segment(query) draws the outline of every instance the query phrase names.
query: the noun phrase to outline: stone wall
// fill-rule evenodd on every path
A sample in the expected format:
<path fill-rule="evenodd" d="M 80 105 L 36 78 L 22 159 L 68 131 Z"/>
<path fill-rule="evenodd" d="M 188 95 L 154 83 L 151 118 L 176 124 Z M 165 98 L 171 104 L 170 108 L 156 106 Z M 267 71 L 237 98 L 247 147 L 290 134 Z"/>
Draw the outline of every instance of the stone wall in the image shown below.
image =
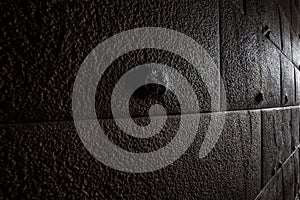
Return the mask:
<path fill-rule="evenodd" d="M 38 199 L 42 198 L 93 199 L 238 199 L 290 200 L 295 199 L 300 189 L 299 137 L 300 109 L 300 0 L 165 0 L 161 1 L 149 0 L 55 1 L 1 1 L 1 7 L 1 79 L 1 114 L 0 118 L 1 158 L 1 184 L 0 195 L 5 199 Z M 220 72 L 225 88 L 220 87 L 217 93 L 226 95 L 226 99 L 220 100 L 228 106 L 226 110 L 211 110 L 211 97 L 201 77 L 186 60 L 175 54 L 159 49 L 149 48 L 132 51 L 114 61 L 98 85 L 95 106 L 99 123 L 112 141 L 128 151 L 138 152 L 158 150 L 176 135 L 182 115 L 187 116 L 189 120 L 200 119 L 199 127 L 192 145 L 188 149 L 178 160 L 159 170 L 143 173 L 129 173 L 113 169 L 94 158 L 84 146 L 74 124 L 72 114 L 72 95 L 74 82 L 79 69 L 85 58 L 99 43 L 120 32 L 141 27 L 159 27 L 171 29 L 185 34 L 200 44 L 208 53 Z M 151 105 L 158 103 L 164 107 L 168 116 L 163 132 L 159 136 L 145 140 L 129 137 L 120 130 L 115 123 L 110 107 L 111 95 L 115 85 L 123 74 L 135 66 L 151 62 L 162 63 L 176 69 L 192 83 L 199 102 L 199 108 L 189 106 L 184 113 L 172 91 L 157 88 L 158 86 L 141 88 L 133 94 L 130 103 L 130 115 L 140 125 L 149 123 L 148 111 Z M 221 135 L 212 151 L 204 158 L 199 159 L 199 150 L 203 142 L 211 117 L 226 114 L 226 121 Z M 167 73 L 157 72 L 162 81 L 168 82 Z M 157 119 L 163 118 L 164 114 L 159 111 L 153 111 Z M 124 120 L 125 115 L 120 111 L 117 117 Z M 185 132 L 189 132 L 190 126 L 182 126 Z M 93 120 L 84 115 L 82 121 Z M 185 100 L 189 104 L 190 96 Z M 218 81 L 217 77 L 209 77 Z M 181 80 L 171 80 L 176 83 Z"/>

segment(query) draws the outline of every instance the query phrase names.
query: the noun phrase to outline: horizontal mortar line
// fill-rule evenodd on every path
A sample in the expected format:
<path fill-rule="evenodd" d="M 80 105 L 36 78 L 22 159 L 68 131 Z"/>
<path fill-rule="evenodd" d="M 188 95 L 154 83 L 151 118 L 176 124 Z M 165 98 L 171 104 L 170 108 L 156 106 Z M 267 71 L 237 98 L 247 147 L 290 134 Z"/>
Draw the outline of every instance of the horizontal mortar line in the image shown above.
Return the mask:
<path fill-rule="evenodd" d="M 245 112 L 250 111 L 255 111 L 282 110 L 296 108 L 300 108 L 300 105 L 296 105 L 292 106 L 281 107 L 261 108 L 246 109 L 234 110 L 217 111 L 209 112 L 201 112 L 189 113 L 179 114 L 159 115 L 153 115 L 150 117 L 157 117 L 155 118 L 161 117 L 165 117 L 165 116 L 169 117 L 184 116 L 200 115 L 219 114 L 225 114 Z M 35 125 L 54 124 L 59 124 L 67 122 L 68 123 L 74 122 L 73 118 L 72 120 L 65 120 L 51 121 L 31 122 L 22 122 L 10 123 L 0 124 L 0 127 L 12 126 L 23 125 Z M 128 117 L 119 117 L 115 118 L 107 118 L 93 119 L 83 118 L 76 121 L 91 121 L 95 120 L 102 121 L 107 121 L 117 119 L 129 119 Z M 138 117 L 137 116 L 130 118 L 131 119 L 140 119 L 149 118 L 146 116 L 142 116 Z"/>

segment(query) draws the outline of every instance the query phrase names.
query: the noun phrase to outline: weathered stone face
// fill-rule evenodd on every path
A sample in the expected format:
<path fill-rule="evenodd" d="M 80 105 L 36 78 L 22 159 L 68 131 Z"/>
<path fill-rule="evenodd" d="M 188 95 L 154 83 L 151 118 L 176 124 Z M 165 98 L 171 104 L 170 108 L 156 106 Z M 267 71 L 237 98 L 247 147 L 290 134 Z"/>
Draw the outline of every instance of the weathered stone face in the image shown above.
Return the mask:
<path fill-rule="evenodd" d="M 279 199 L 294 200 L 300 188 L 300 40 L 300 0 L 146 0 L 55 1 L 1 2 L 0 79 L 1 94 L 0 99 L 1 183 L 0 198 L 9 199 L 70 199 L 210 199 L 259 200 Z M 109 166 L 91 153 L 84 140 L 92 138 L 88 133 L 83 136 L 79 134 L 72 108 L 74 84 L 83 63 L 92 50 L 98 45 L 122 32 L 144 27 L 158 27 L 182 33 L 200 45 L 199 51 L 190 52 L 189 56 L 206 51 L 220 74 L 207 70 L 200 74 L 188 60 L 175 53 L 159 48 L 143 48 L 130 51 L 114 59 L 97 83 L 94 106 L 96 119 L 87 114 L 83 104 L 90 101 L 90 96 L 78 107 L 82 115 L 78 122 L 87 122 L 82 128 L 96 132 L 98 125 L 110 142 L 128 152 L 139 154 L 158 151 L 171 143 L 178 134 L 178 129 L 182 130 L 183 136 L 179 142 L 179 150 L 191 136 L 191 130 L 195 130 L 191 144 L 175 161 L 159 169 L 143 173 L 132 173 L 121 171 Z M 183 76 L 191 86 L 197 98 L 187 91 L 183 103 L 168 86 L 175 86 L 185 91 L 185 85 L 165 68 L 145 69 L 143 73 L 125 81 L 115 99 L 115 113 L 112 112 L 112 93 L 122 77 L 131 70 L 136 71 L 138 66 L 151 63 L 160 64 L 171 68 Z M 117 119 L 126 124 L 129 131 L 136 132 L 136 126 L 145 127 L 150 124 L 157 128 L 155 122 L 165 120 L 161 130 L 151 137 L 135 137 L 118 126 Z M 210 124 L 215 116 L 225 116 L 224 127 L 206 140 L 209 129 L 217 129 L 217 124 Z M 122 104 L 127 93 L 137 81 L 143 83 L 130 97 L 128 108 Z M 213 146 L 205 156 L 200 158 L 200 150 L 206 142 Z M 214 108 L 212 101 L 215 93 L 226 107 Z M 93 55 L 96 63 L 112 55 L 104 53 Z M 158 157 L 158 163 L 164 163 L 174 151 L 170 148 L 168 154 Z M 107 153 L 106 157 L 121 161 L 117 151 Z M 205 80 L 211 80 L 215 87 L 212 95 Z M 180 49 L 184 46 L 177 40 L 173 44 Z M 119 50 L 113 45 L 108 45 L 108 51 Z M 163 109 L 152 109 L 156 104 L 160 105 Z M 205 58 L 201 57 L 199 62 L 204 64 Z M 87 80 L 84 84 L 89 85 L 93 80 Z M 188 123 L 182 124 L 183 119 L 187 119 Z M 131 118 L 134 125 L 127 123 Z M 145 162 L 146 167 L 154 164 Z M 87 88 L 79 87 L 82 92 Z"/>

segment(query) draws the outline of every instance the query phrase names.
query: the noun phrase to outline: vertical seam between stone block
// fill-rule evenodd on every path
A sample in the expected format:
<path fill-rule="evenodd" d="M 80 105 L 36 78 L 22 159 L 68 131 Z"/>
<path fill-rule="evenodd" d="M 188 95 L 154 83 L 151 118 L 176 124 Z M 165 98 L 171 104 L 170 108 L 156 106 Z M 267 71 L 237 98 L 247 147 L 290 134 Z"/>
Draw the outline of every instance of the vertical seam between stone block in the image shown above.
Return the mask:
<path fill-rule="evenodd" d="M 283 74 L 282 72 L 283 64 L 283 60 L 285 59 L 282 59 L 282 55 L 280 54 L 279 58 L 280 66 L 280 105 L 283 106 L 284 106 L 283 93 L 283 76 L 282 78 Z"/>
<path fill-rule="evenodd" d="M 261 190 L 262 190 L 264 186 L 263 185 L 263 177 L 264 175 L 263 168 L 264 170 L 263 166 L 264 168 L 263 162 L 264 158 L 263 153 L 264 148 L 263 147 L 263 137 L 264 139 L 263 134 L 263 112 L 264 111 L 260 110 L 261 118 L 260 117 L 261 131 L 261 175 L 260 180 L 261 178 L 261 187 L 260 185 Z"/>
<path fill-rule="evenodd" d="M 246 199 L 247 186 L 246 182 L 247 172 L 247 165 L 244 163 L 246 162 L 245 155 L 245 151 L 244 146 L 245 148 L 244 143 L 245 145 L 243 134 L 242 132 L 240 135 L 241 146 L 242 154 L 243 158 L 242 159 L 243 162 L 242 163 L 244 171 L 243 173 L 243 177 L 244 191 L 244 199 Z M 242 124 L 241 121 L 241 116 L 237 115 L 238 117 L 238 130 L 243 130 L 241 124 Z M 246 113 L 246 118 L 247 116 L 247 111 Z"/>
<path fill-rule="evenodd" d="M 295 104 L 296 106 L 298 102 L 297 101 L 297 82 L 296 75 L 297 71 L 296 73 L 297 68 L 293 65 L 294 69 L 294 92 Z"/>

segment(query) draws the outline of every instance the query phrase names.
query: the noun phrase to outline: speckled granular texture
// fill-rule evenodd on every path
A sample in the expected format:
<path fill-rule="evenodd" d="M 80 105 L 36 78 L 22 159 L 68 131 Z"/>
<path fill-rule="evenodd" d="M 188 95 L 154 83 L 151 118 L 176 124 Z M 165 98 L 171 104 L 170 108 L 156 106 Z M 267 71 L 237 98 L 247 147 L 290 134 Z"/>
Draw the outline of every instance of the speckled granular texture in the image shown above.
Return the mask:
<path fill-rule="evenodd" d="M 293 200 L 300 189 L 299 137 L 300 115 L 300 0 L 160 0 L 105 0 L 98 1 L 0 1 L 0 22 L 1 26 L 0 55 L 1 72 L 0 77 L 0 146 L 1 153 L 0 198 L 9 199 L 195 199 L 238 199 L 242 200 L 261 199 L 265 200 L 274 199 Z M 98 84 L 95 106 L 99 122 L 112 142 L 129 151 L 136 152 L 147 152 L 159 149 L 169 142 L 176 134 L 182 114 L 195 118 L 199 117 L 201 122 L 194 142 L 184 155 L 172 164 L 158 171 L 136 174 L 121 172 L 110 168 L 93 158 L 81 141 L 72 120 L 72 90 L 76 75 L 83 61 L 92 49 L 104 40 L 120 32 L 134 28 L 151 26 L 168 28 L 184 33 L 202 45 L 210 55 L 221 73 L 225 88 L 220 88 L 220 92 L 226 91 L 227 112 L 224 130 L 215 147 L 207 157 L 199 159 L 199 151 L 212 115 L 210 102 L 211 98 L 203 81 L 190 64 L 179 56 L 166 51 L 154 49 L 143 49 L 130 52 L 115 60 Z M 130 114 L 139 125 L 149 124 L 148 112 L 151 105 L 158 103 L 164 106 L 168 115 L 168 119 L 162 132 L 149 139 L 139 139 L 131 137 L 118 128 L 113 119 L 110 107 L 110 97 L 115 85 L 123 74 L 136 66 L 151 62 L 163 63 L 174 68 L 191 82 L 199 100 L 200 108 L 189 107 L 186 113 L 181 112 L 179 103 L 173 92 L 162 87 L 150 86 L 139 88 L 130 99 Z M 167 82 L 166 74 L 162 70 L 158 78 Z M 120 111 L 117 117 L 124 117 L 124 113 Z M 160 112 L 156 112 L 157 118 L 162 117 Z M 186 102 L 192 101 L 187 95 Z"/>

